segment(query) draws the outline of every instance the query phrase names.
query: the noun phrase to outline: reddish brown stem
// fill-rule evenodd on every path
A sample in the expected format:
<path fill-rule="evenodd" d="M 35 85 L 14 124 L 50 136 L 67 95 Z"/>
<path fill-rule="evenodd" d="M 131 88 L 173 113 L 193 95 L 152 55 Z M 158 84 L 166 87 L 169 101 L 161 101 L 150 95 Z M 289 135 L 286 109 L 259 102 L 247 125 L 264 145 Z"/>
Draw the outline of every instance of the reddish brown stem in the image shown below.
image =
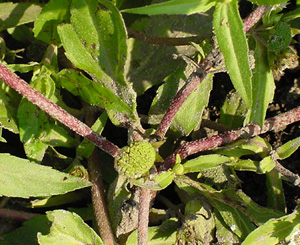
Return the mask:
<path fill-rule="evenodd" d="M 195 36 L 178 38 L 164 37 L 160 37 L 149 35 L 131 28 L 127 28 L 128 35 L 129 39 L 131 37 L 137 40 L 154 45 L 163 46 L 178 46 L 189 45 L 192 43 L 190 42 L 198 43 L 202 42 L 204 39 L 203 37 Z"/>
<path fill-rule="evenodd" d="M 204 60 L 201 65 L 201 67 L 203 70 L 202 74 L 197 73 L 193 73 L 189 78 L 186 83 L 178 92 L 172 102 L 168 110 L 165 114 L 162 120 L 155 133 L 158 137 L 163 138 L 170 126 L 173 119 L 178 111 L 189 95 L 193 92 L 196 87 L 203 79 L 206 75 L 205 71 L 210 70 L 206 66 L 209 62 L 206 60 Z M 252 12 L 244 21 L 244 28 L 245 32 L 247 31 L 257 23 L 266 11 L 266 6 L 258 6 L 257 9 Z"/>
<path fill-rule="evenodd" d="M 300 106 L 287 112 L 271 118 L 267 119 L 264 124 L 263 129 L 257 124 L 251 124 L 240 129 L 209 137 L 197 140 L 192 142 L 188 142 L 184 144 L 178 149 L 169 157 L 165 161 L 160 167 L 159 171 L 168 169 L 172 167 L 175 163 L 176 159 L 176 155 L 179 154 L 181 159 L 185 159 L 186 157 L 199 152 L 215 148 L 222 145 L 230 143 L 240 138 L 252 137 L 261 134 L 265 133 L 269 131 L 277 131 L 292 123 L 296 122 L 300 120 Z"/>
<path fill-rule="evenodd" d="M 85 124 L 76 118 L 60 107 L 55 104 L 44 96 L 31 87 L 23 80 L 17 76 L 2 64 L 0 62 L 0 79 L 2 80 L 34 104 L 47 113 L 80 135 L 86 138 L 92 142 L 101 149 L 109 154 L 114 157 L 118 154 L 119 148 L 115 145 L 103 137 L 92 130 Z"/>
<path fill-rule="evenodd" d="M 26 221 L 36 217 L 40 215 L 38 214 L 32 213 L 21 211 L 9 209 L 3 208 L 1 208 L 0 211 L 0 218 L 5 218 L 18 220 L 22 221 Z"/>
<path fill-rule="evenodd" d="M 145 188 L 139 188 L 140 192 L 139 197 L 139 203 L 138 226 L 138 244 L 141 245 L 145 245 L 147 244 L 148 236 L 148 228 L 149 218 L 150 198 L 150 190 Z"/>
<path fill-rule="evenodd" d="M 92 201 L 96 220 L 100 235 L 103 240 L 104 244 L 111 245 L 115 244 L 114 236 L 111 227 L 107 210 L 107 206 L 105 200 L 104 188 L 102 178 L 101 170 L 99 164 L 99 160 L 100 158 L 96 148 L 90 157 L 89 157 L 88 161 L 88 165 L 90 180 L 92 183 L 91 194 L 92 192 Z"/>
<path fill-rule="evenodd" d="M 168 110 L 165 114 L 162 120 L 155 133 L 155 135 L 161 138 L 163 138 L 168 130 L 173 119 L 175 115 L 178 111 L 187 98 L 193 91 L 203 79 L 203 74 L 201 75 L 198 73 L 194 72 L 189 78 L 185 84 L 178 92 L 172 102 Z"/>
<path fill-rule="evenodd" d="M 244 32 L 247 33 L 262 17 L 267 11 L 270 8 L 268 7 L 263 5 L 259 5 L 258 7 L 245 18 L 243 22 L 244 26 Z"/>

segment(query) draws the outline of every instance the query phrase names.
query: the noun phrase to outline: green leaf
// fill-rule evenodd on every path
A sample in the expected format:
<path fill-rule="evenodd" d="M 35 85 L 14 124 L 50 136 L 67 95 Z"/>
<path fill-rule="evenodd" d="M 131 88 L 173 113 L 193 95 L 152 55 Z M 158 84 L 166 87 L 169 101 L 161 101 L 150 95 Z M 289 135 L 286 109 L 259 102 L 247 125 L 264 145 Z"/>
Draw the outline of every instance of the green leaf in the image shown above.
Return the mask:
<path fill-rule="evenodd" d="M 131 38 L 127 40 L 128 46 L 128 57 L 125 69 L 127 78 L 133 85 L 134 89 L 137 93 L 139 95 L 143 94 L 147 89 L 154 85 L 160 85 L 162 81 L 173 80 L 173 83 L 177 84 L 178 76 L 174 73 L 183 74 L 186 64 L 181 58 L 175 59 L 173 57 L 174 53 L 182 54 L 194 57 L 196 50 L 192 45 L 178 46 L 159 46 L 153 45 Z M 149 35 L 158 37 L 183 38 L 194 36 L 196 35 L 199 43 L 203 40 L 212 36 L 212 11 L 209 11 L 208 15 L 195 14 L 193 15 L 162 15 L 142 17 L 135 21 L 130 27 L 135 30 L 145 33 Z M 163 94 L 169 98 L 168 92 Z M 201 32 L 197 31 L 201 28 Z M 188 76 L 187 72 L 184 76 Z M 183 75 L 179 75 L 180 79 Z"/>
<path fill-rule="evenodd" d="M 240 171 L 251 171 L 255 172 L 259 174 L 262 174 L 259 166 L 259 162 L 247 159 L 247 160 L 238 159 L 238 160 L 232 162 L 228 164 L 228 166 L 232 166 L 235 170 Z"/>
<path fill-rule="evenodd" d="M 300 17 L 300 9 L 299 7 L 294 10 L 287 13 L 282 16 L 282 20 L 287 21 L 289 21 Z"/>
<path fill-rule="evenodd" d="M 201 124 L 202 115 L 204 110 L 208 104 L 210 96 L 210 93 L 212 89 L 213 79 L 213 75 L 209 74 L 197 87 L 188 97 L 178 111 L 175 116 L 173 120 L 171 125 L 171 129 L 175 130 L 181 134 L 187 136 L 196 128 Z M 189 118 L 189 120 L 186 119 Z"/>
<path fill-rule="evenodd" d="M 21 96 L 0 79 L 0 126 L 14 133 L 19 133 L 19 131 L 17 123 L 17 108 L 19 104 L 21 97 Z"/>
<path fill-rule="evenodd" d="M 258 123 L 262 127 L 264 123 L 265 118 L 269 103 L 271 103 L 273 99 L 275 88 L 274 80 L 272 72 L 269 66 L 268 55 L 267 48 L 256 39 L 255 60 L 255 68 L 253 72 L 252 83 L 252 90 L 253 98 L 251 111 L 249 115 L 249 119 L 246 123 Z"/>
<path fill-rule="evenodd" d="M 271 52 L 279 53 L 287 48 L 288 48 L 289 45 L 292 39 L 292 34 L 290 26 L 286 22 L 282 21 L 281 21 L 275 26 L 274 31 L 274 33 L 269 36 L 268 45 L 268 46 Z"/>
<path fill-rule="evenodd" d="M 23 143 L 26 154 L 30 159 L 40 162 L 42 160 L 46 150 L 50 146 L 73 147 L 76 143 L 76 142 L 63 127 L 59 126 L 55 120 L 51 118 L 43 111 L 23 97 L 19 106 L 17 115 L 20 133 L 20 138 Z M 58 100 L 55 94 L 56 87 L 54 82 L 51 77 L 51 72 L 45 65 L 41 69 L 36 71 L 37 75 L 33 77 L 31 84 L 35 89 L 44 95 L 55 103 Z"/>
<path fill-rule="evenodd" d="M 138 186 L 152 190 L 156 190 L 157 191 L 165 189 L 165 188 L 171 184 L 175 176 L 175 173 L 171 170 L 163 172 L 162 172 L 154 176 L 153 179 L 144 181 L 144 178 L 142 178 L 135 180 L 133 184 L 137 186 Z"/>
<path fill-rule="evenodd" d="M 95 147 L 95 145 L 91 142 L 88 140 L 84 138 L 83 140 L 76 149 L 76 155 L 78 158 L 85 157 L 83 158 L 88 158 L 92 153 Z M 95 122 L 91 128 L 93 130 L 99 134 L 101 134 L 103 130 L 107 120 L 107 115 L 106 113 L 102 113 L 101 115 Z"/>
<path fill-rule="evenodd" d="M 249 1 L 255 4 L 262 5 L 264 5 L 269 6 L 278 4 L 283 3 L 288 1 L 284 0 L 251 0 Z"/>
<path fill-rule="evenodd" d="M 155 227 L 149 227 L 148 230 L 148 245 L 171 245 L 175 244 L 176 240 L 176 234 L 178 226 L 178 221 L 174 218 L 167 220 L 159 226 Z M 127 240 L 126 244 L 129 245 L 138 244 L 137 241 L 138 241 L 137 237 L 138 233 L 136 229 L 135 231 L 131 233 Z"/>
<path fill-rule="evenodd" d="M 249 235 L 242 244 L 243 245 L 261 244 L 262 243 L 270 245 L 274 245 L 280 243 L 281 241 L 292 242 L 288 244 L 299 244 L 299 230 L 300 226 L 299 222 L 300 216 L 299 209 L 294 211 L 294 212 L 290 214 L 276 219 L 272 219 L 268 221 L 264 224 L 259 227 L 251 233 Z"/>
<path fill-rule="evenodd" d="M 286 204 L 285 199 L 283 187 L 281 177 L 277 170 L 274 169 L 268 173 L 266 173 L 266 180 L 268 199 L 268 207 L 284 212 L 285 212 L 286 208 Z"/>
<path fill-rule="evenodd" d="M 246 114 L 248 109 L 238 92 L 234 91 L 230 91 L 232 92 L 229 92 L 221 109 L 220 113 L 220 123 L 228 126 L 232 128 L 238 128 L 242 126 L 244 121 L 245 115 Z"/>
<path fill-rule="evenodd" d="M 102 245 L 103 243 L 101 239 L 92 228 L 91 228 L 86 224 L 84 222 L 76 213 L 69 212 L 64 210 L 54 210 L 56 211 L 47 212 L 47 218 L 52 221 L 52 225 L 50 229 L 50 233 L 47 235 L 43 235 L 40 233 L 37 234 L 39 244 L 43 245 L 56 244 L 63 244 L 76 245 L 87 244 Z"/>
<path fill-rule="evenodd" d="M 57 26 L 65 21 L 69 18 L 69 11 L 71 0 L 51 0 L 44 6 L 39 16 L 35 21 L 33 31 L 37 39 L 41 40 L 46 43 L 60 45 L 60 39 L 57 32 Z"/>
<path fill-rule="evenodd" d="M 232 160 L 228 157 L 216 154 L 209 154 L 211 155 L 206 155 L 200 156 L 194 159 L 188 161 L 183 164 L 184 170 L 184 174 L 193 172 L 197 172 L 211 168 L 217 167 L 217 166 L 221 164 L 230 163 L 231 161 Z"/>
<path fill-rule="evenodd" d="M 1 237 L 1 245 L 9 245 L 13 244 L 20 245 L 37 245 L 39 244 L 37 240 L 37 233 L 47 234 L 50 230 L 51 222 L 47 219 L 46 215 L 41 215 L 29 220 L 24 222 L 20 228 L 18 228 L 12 232 L 9 233 L 2 236 Z"/>
<path fill-rule="evenodd" d="M 131 116 L 133 110 L 125 103 L 115 94 L 110 90 L 99 83 L 97 83 L 89 79 L 82 74 L 77 72 L 72 69 L 63 69 L 58 75 L 59 78 L 58 81 L 63 87 L 73 94 L 77 96 L 77 95 L 90 104 L 112 110 L 115 110 Z"/>
<path fill-rule="evenodd" d="M 11 197 L 19 197 L 26 198 L 31 197 L 46 196 L 62 194 L 72 191 L 90 186 L 91 183 L 83 179 L 79 178 L 60 172 L 49 167 L 36 164 L 25 159 L 18 158 L 7 154 L 0 154 L 0 182 L 5 184 L 0 185 L 0 195 Z"/>
<path fill-rule="evenodd" d="M 208 103 L 209 99 L 210 92 L 212 89 L 212 75 L 208 75 L 197 87 L 187 99 L 180 108 L 173 120 L 171 125 L 171 129 L 178 133 L 182 135 L 189 135 L 191 131 L 198 127 L 201 122 L 202 115 L 204 110 Z M 183 76 L 181 68 L 180 70 L 171 75 L 163 85 L 159 88 L 158 93 L 154 101 L 150 110 L 150 123 L 157 124 L 167 110 L 172 100 L 176 93 L 179 88 L 183 86 L 183 80 L 182 78 L 180 86 L 178 89 L 178 85 L 173 79 L 179 80 Z M 180 77 L 175 78 L 176 74 Z M 190 118 L 190 120 L 186 120 L 186 118 Z"/>
<path fill-rule="evenodd" d="M 9 2 L 5 3 L 1 3 L 0 6 L 0 31 L 13 27 L 32 22 L 37 18 L 41 10 L 41 7 L 37 5 L 29 3 L 14 3 Z"/>
<path fill-rule="evenodd" d="M 63 25 L 58 28 L 58 32 L 64 47 L 66 51 L 66 55 L 75 66 L 86 71 L 103 84 L 106 80 L 111 80 L 106 77 L 108 76 L 116 82 L 125 86 L 124 69 L 127 53 L 127 48 L 126 41 L 127 37 L 124 23 L 120 14 L 116 8 L 110 1 L 104 0 L 97 1 L 91 0 L 73 0 L 71 7 L 71 24 Z M 112 81 L 106 81 L 110 83 Z"/>
<path fill-rule="evenodd" d="M 292 155 L 299 147 L 300 145 L 300 137 L 298 137 L 294 139 L 289 141 L 283 145 L 277 148 L 276 151 L 280 158 L 281 159 L 285 159 Z"/>
<path fill-rule="evenodd" d="M 271 156 L 270 156 L 263 158 L 259 163 L 259 167 L 262 173 L 267 173 L 273 170 L 276 164 L 275 163 Z"/>
<path fill-rule="evenodd" d="M 184 14 L 188 15 L 200 12 L 205 12 L 215 5 L 216 1 L 210 0 L 205 0 L 201 1 L 197 0 L 172 0 L 170 1 L 164 2 L 142 7 L 131 9 L 122 10 L 122 12 L 138 14 L 156 15 L 163 14 Z"/>
<path fill-rule="evenodd" d="M 235 88 L 241 96 L 248 107 L 251 107 L 252 97 L 251 73 L 249 61 L 248 56 L 248 47 L 245 34 L 243 28 L 243 24 L 241 18 L 239 14 L 237 0 L 233 0 L 232 2 L 224 4 L 218 4 L 215 9 L 214 16 L 213 24 L 217 39 L 220 49 L 224 56 L 226 67 Z"/>

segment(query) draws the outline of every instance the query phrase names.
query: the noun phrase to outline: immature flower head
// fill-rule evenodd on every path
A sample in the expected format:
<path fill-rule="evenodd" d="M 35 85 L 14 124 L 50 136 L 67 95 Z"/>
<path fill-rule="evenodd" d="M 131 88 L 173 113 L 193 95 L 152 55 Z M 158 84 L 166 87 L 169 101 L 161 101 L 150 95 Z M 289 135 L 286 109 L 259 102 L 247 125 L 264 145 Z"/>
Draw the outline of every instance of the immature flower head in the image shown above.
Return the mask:
<path fill-rule="evenodd" d="M 129 178 L 137 178 L 145 175 L 154 164 L 156 158 L 156 154 L 155 149 L 149 142 L 133 142 L 128 146 L 126 146 L 121 149 L 116 157 L 114 162 L 114 166 L 116 170 L 119 174 L 127 176 Z"/>

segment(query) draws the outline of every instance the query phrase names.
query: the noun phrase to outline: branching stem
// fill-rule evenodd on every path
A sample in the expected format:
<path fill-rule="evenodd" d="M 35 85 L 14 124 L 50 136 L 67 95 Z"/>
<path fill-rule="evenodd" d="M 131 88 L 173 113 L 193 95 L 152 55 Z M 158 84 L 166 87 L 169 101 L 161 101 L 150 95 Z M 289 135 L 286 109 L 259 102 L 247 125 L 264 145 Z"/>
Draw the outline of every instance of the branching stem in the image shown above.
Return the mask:
<path fill-rule="evenodd" d="M 265 122 L 262 128 L 257 124 L 251 124 L 244 127 L 240 129 L 227 132 L 223 134 L 216 135 L 211 137 L 204 138 L 194 141 L 185 143 L 170 156 L 164 162 L 161 166 L 159 170 L 163 170 L 171 168 L 175 164 L 176 160 L 176 155 L 179 154 L 181 159 L 185 159 L 186 157 L 199 152 L 215 148 L 222 145 L 230 143 L 238 139 L 251 137 L 271 131 L 278 131 L 288 125 L 300 120 L 300 106 L 289 111 L 268 119 Z"/>

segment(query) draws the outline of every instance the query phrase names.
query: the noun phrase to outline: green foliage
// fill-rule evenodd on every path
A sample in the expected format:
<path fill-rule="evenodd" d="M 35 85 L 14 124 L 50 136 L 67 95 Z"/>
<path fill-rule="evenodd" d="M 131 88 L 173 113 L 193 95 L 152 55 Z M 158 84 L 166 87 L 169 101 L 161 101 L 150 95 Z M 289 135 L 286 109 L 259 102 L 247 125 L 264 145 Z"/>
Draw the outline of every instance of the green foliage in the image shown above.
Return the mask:
<path fill-rule="evenodd" d="M 231 78 L 233 84 L 247 106 L 251 108 L 252 102 L 252 92 L 251 73 L 248 55 L 248 51 L 249 52 L 245 34 L 243 30 L 243 25 L 238 10 L 238 4 L 236 0 L 229 3 L 221 3 L 217 5 L 214 14 L 214 19 L 213 23 L 218 43 L 220 47 L 221 52 L 223 53 L 227 70 Z"/>
<path fill-rule="evenodd" d="M 120 244 L 137 244 L 138 234 L 136 227 L 138 200 L 136 186 L 156 191 L 176 189 L 180 203 L 178 207 L 161 199 L 169 208 L 163 218 L 156 214 L 153 219 L 160 219 L 159 223 L 149 227 L 148 244 L 173 244 L 177 243 L 208 244 L 214 242 L 225 244 L 276 244 L 280 242 L 295 242 L 299 233 L 299 208 L 290 214 L 286 213 L 286 203 L 282 181 L 287 180 L 277 170 L 278 162 L 291 156 L 300 147 L 300 137 L 291 140 L 279 147 L 274 147 L 262 137 L 243 139 L 186 159 L 179 158 L 186 152 L 175 152 L 176 163 L 168 169 L 161 168 L 161 163 L 171 155 L 181 142 L 202 137 L 201 119 L 208 117 L 214 82 L 219 82 L 213 73 L 225 68 L 235 89 L 228 93 L 219 113 L 215 111 L 213 117 L 221 115 L 218 122 L 229 128 L 237 128 L 249 123 L 264 124 L 268 106 L 272 103 L 276 86 L 273 79 L 281 76 L 286 68 L 295 67 L 297 56 L 290 47 L 294 35 L 300 32 L 294 24 L 300 17 L 299 7 L 288 13 L 281 12 L 285 4 L 282 0 L 252 0 L 254 4 L 271 6 L 261 21 L 255 25 L 249 34 L 245 34 L 237 0 L 187 0 L 153 1 L 147 7 L 138 1 L 116 0 L 50 0 L 47 4 L 17 3 L 0 3 L 0 31 L 6 30 L 0 40 L 0 58 L 2 63 L 25 78 L 32 87 L 51 101 L 88 124 L 100 135 L 107 125 L 106 136 L 121 147 L 114 158 L 101 152 L 99 157 L 104 183 L 103 192 L 107 194 L 108 211 L 116 237 Z M 53 210 L 24 223 L 21 227 L 1 237 L 1 244 L 101 244 L 106 243 L 82 219 L 87 218 L 96 227 L 91 209 L 90 192 L 85 189 L 93 184 L 87 180 L 91 174 L 90 163 L 95 146 L 87 140 L 77 137 L 56 120 L 51 118 L 43 111 L 0 81 L 0 137 L 1 151 L 5 152 L 10 140 L 6 134 L 7 130 L 18 136 L 27 159 L 18 151 L 19 157 L 6 153 L 0 153 L 0 183 L 0 195 L 13 200 L 35 198 L 18 204 L 25 208 Z M 193 72 L 204 72 L 198 67 L 192 67 L 187 56 L 199 63 L 214 49 L 219 49 L 221 54 L 208 62 L 213 64 L 206 76 L 179 108 L 164 139 L 159 139 L 152 134 L 170 107 L 172 101 Z M 265 206 L 259 205 L 242 190 L 238 172 L 250 172 L 265 176 Z M 17 50 L 10 50 L 11 46 L 7 41 L 7 36 L 26 47 L 40 41 L 49 47 L 39 50 L 41 59 L 31 61 L 26 50 L 24 54 Z M 124 127 L 128 132 L 128 138 L 122 136 L 110 137 L 116 126 Z M 194 37 L 196 34 L 198 42 L 189 41 L 179 46 L 165 42 Z M 80 215 L 61 209 L 80 205 L 78 201 L 89 205 L 76 209 Z M 163 45 L 146 43 L 158 38 Z M 216 47 L 211 47 L 211 37 L 215 35 Z M 138 31 L 142 38 L 137 38 L 132 30 Z M 172 54 L 178 54 L 179 58 L 173 59 Z M 176 218 L 168 216 L 175 211 Z"/>
<path fill-rule="evenodd" d="M 62 194 L 78 189 L 87 187 L 91 185 L 88 181 L 60 172 L 49 167 L 36 164 L 25 159 L 18 158 L 7 154 L 0 154 L 1 182 L 7 184 L 1 185 L 0 194 L 1 196 L 16 197 L 20 197 L 24 198 L 55 195 Z"/>
<path fill-rule="evenodd" d="M 47 235 L 43 235 L 39 233 L 37 235 L 39 244 L 56 244 L 60 243 L 69 244 L 89 244 L 102 245 L 103 243 L 101 239 L 92 228 L 91 228 L 86 224 L 83 221 L 77 214 L 73 213 L 63 210 L 56 210 L 51 212 L 47 212 L 47 218 L 52 222 L 52 226 L 50 228 L 50 233 Z"/>

